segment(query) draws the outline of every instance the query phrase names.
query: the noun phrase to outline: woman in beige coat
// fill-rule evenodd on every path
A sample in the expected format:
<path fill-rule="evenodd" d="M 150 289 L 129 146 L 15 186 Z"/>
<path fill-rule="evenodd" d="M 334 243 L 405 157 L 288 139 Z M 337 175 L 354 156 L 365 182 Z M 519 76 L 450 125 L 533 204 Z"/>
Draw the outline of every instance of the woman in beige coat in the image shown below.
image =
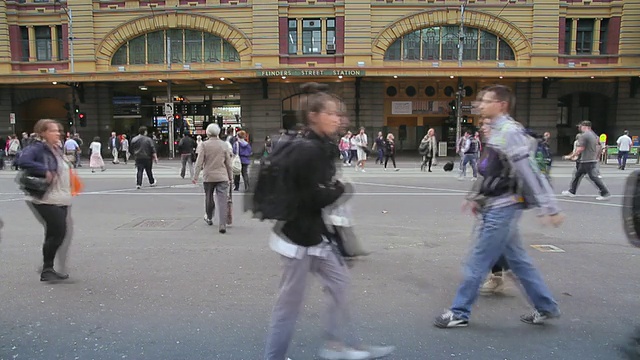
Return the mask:
<path fill-rule="evenodd" d="M 213 224 L 212 219 L 215 208 L 216 201 L 218 205 L 219 225 L 219 232 L 223 234 L 226 232 L 227 206 L 229 187 L 233 177 L 231 162 L 231 153 L 225 142 L 219 138 L 220 128 L 217 124 L 210 124 L 206 130 L 208 139 L 201 144 L 195 167 L 195 172 L 192 182 L 196 185 L 201 170 L 203 173 L 203 183 L 205 195 L 205 213 L 204 220 L 209 225 Z M 216 196 L 214 201 L 214 191 Z"/>

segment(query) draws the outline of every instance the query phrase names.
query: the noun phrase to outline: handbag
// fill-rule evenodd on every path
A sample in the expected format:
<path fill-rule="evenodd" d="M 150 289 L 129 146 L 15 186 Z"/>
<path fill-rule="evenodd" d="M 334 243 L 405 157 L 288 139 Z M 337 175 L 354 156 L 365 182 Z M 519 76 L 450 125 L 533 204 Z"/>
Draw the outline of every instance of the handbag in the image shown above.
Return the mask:
<path fill-rule="evenodd" d="M 17 175 L 15 180 L 19 185 L 20 189 L 26 194 L 35 198 L 41 199 L 45 195 L 49 188 L 50 184 L 45 177 L 40 177 L 29 174 L 26 170 L 20 170 Z"/>
<path fill-rule="evenodd" d="M 234 155 L 232 161 L 232 170 L 234 175 L 240 175 L 242 170 L 242 164 L 239 155 Z"/>
<path fill-rule="evenodd" d="M 84 185 L 80 178 L 75 170 L 71 169 L 70 170 L 70 178 L 71 192 L 72 196 L 76 196 L 80 194 L 82 191 L 84 187 Z"/>

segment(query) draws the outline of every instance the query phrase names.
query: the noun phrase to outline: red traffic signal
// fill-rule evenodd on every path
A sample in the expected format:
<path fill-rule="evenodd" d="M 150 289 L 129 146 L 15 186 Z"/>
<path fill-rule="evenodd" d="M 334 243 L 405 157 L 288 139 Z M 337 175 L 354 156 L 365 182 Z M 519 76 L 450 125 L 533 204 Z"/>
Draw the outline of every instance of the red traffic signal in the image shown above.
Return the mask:
<path fill-rule="evenodd" d="M 86 114 L 82 112 L 78 114 L 78 116 L 79 122 L 81 127 L 86 127 L 87 125 L 87 121 Z"/>
<path fill-rule="evenodd" d="M 81 121 L 82 120 L 86 118 L 86 114 L 84 113 L 79 113 L 78 117 Z"/>
<path fill-rule="evenodd" d="M 179 114 L 174 114 L 174 120 L 179 120 L 181 119 L 181 115 Z"/>

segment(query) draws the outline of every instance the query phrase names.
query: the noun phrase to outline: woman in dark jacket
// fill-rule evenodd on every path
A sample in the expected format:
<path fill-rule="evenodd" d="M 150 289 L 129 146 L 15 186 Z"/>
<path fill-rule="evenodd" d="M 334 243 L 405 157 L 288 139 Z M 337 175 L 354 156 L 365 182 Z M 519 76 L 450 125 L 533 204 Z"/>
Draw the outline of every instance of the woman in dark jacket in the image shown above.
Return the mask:
<path fill-rule="evenodd" d="M 240 156 L 241 166 L 241 173 L 244 184 L 245 190 L 248 190 L 249 186 L 248 167 L 251 162 L 252 149 L 250 144 L 245 140 L 247 136 L 246 132 L 241 130 L 237 135 L 238 139 L 233 145 L 233 154 Z M 237 191 L 239 190 L 240 180 L 240 174 L 234 176 L 234 190 Z"/>
<path fill-rule="evenodd" d="M 271 248 L 282 255 L 284 270 L 276 302 L 269 327 L 264 360 L 286 360 L 286 354 L 304 298 L 304 293 L 309 273 L 315 273 L 321 278 L 325 290 L 330 296 L 325 344 L 318 355 L 324 359 L 365 359 L 382 357 L 392 352 L 394 347 L 355 347 L 353 341 L 347 342 L 348 334 L 344 332 L 349 324 L 346 293 L 351 284 L 348 269 L 335 245 L 329 240 L 331 236 L 323 220 L 323 209 L 337 201 L 345 192 L 345 185 L 334 179 L 336 172 L 334 160 L 337 156 L 338 150 L 331 140 L 337 133 L 343 118 L 340 110 L 341 102 L 334 96 L 326 92 L 328 87 L 313 83 L 302 85 L 302 92 L 307 95 L 308 107 L 302 120 L 309 126 L 303 140 L 291 145 L 296 146 L 290 159 L 294 186 L 292 190 L 297 196 L 296 214 L 290 220 L 276 224 L 270 243 Z"/>
<path fill-rule="evenodd" d="M 69 275 L 65 273 L 54 270 L 54 260 L 59 250 L 66 252 L 66 245 L 61 249 L 68 234 L 68 216 L 72 196 L 71 192 L 70 165 L 64 157 L 60 146 L 62 126 L 54 120 L 44 119 L 38 121 L 34 128 L 40 139 L 24 149 L 18 161 L 18 166 L 30 175 L 47 179 L 49 186 L 44 196 L 27 196 L 27 202 L 45 228 L 45 237 L 43 247 L 43 269 L 41 273 L 41 281 L 51 281 L 68 279 Z M 60 260 L 62 267 L 66 253 Z"/>

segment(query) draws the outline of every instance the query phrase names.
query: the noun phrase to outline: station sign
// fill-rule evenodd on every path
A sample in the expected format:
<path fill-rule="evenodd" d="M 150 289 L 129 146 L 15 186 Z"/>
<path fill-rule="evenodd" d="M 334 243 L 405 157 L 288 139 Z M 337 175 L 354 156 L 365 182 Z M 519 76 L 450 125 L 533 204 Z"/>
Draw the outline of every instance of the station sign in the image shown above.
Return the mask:
<path fill-rule="evenodd" d="M 350 70 L 330 69 L 326 70 L 316 69 L 290 69 L 288 70 L 260 70 L 256 72 L 258 77 L 271 77 L 294 76 L 336 76 L 359 77 L 365 75 L 365 70 Z"/>

